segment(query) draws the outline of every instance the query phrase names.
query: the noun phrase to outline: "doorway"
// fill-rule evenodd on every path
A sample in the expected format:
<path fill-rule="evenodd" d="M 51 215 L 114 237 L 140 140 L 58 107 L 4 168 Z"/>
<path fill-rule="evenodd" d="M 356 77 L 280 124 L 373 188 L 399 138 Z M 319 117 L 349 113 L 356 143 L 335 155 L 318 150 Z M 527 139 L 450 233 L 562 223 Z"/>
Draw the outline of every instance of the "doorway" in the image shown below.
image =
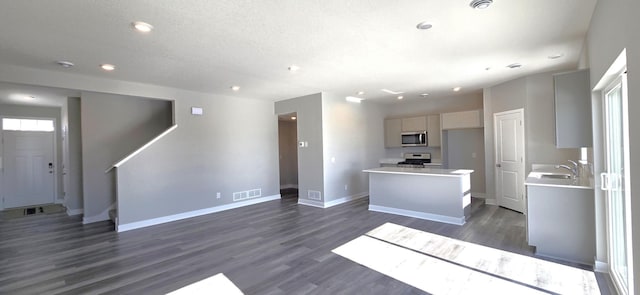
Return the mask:
<path fill-rule="evenodd" d="M 524 176 L 525 172 L 524 165 L 525 152 L 524 145 L 524 109 L 517 109 L 515 110 L 507 111 L 494 114 L 494 129 L 495 139 L 494 148 L 496 163 L 495 167 L 496 183 L 496 192 L 498 205 L 518 212 L 524 212 Z"/>
<path fill-rule="evenodd" d="M 46 118 L 31 119 L 17 118 L 2 118 L 2 156 L 3 162 L 2 185 L 2 208 L 7 209 L 54 203 L 56 198 L 55 147 L 55 120 Z"/>
<path fill-rule="evenodd" d="M 279 158 L 280 187 L 281 199 L 292 200 L 297 203 L 298 193 L 298 162 L 297 117 L 297 113 L 290 113 L 288 114 L 283 114 L 278 116 Z"/>

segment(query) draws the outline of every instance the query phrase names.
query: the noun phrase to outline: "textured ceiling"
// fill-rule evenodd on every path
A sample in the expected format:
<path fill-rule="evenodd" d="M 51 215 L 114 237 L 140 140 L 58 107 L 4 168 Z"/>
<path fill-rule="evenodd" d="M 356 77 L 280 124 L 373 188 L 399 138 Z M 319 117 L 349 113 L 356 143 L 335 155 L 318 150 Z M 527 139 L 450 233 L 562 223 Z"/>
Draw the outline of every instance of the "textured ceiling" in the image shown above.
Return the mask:
<path fill-rule="evenodd" d="M 426 92 L 432 95 L 451 95 L 451 88 L 461 85 L 463 94 L 521 76 L 539 72 L 572 68 L 577 65 L 596 0 L 495 0 L 492 6 L 484 10 L 473 10 L 466 0 L 413 0 L 393 1 L 371 0 L 276 0 L 272 1 L 212 0 L 108 0 L 31 0 L 27 1 L 1 1 L 0 9 L 0 63 L 122 80 L 141 82 L 204 92 L 276 101 L 326 90 L 344 96 L 366 91 L 362 98 L 384 102 L 395 102 L 395 96 L 379 91 L 383 88 L 404 92 L 406 100 L 419 99 L 419 94 Z M 155 27 L 150 34 L 141 34 L 131 29 L 132 21 L 146 21 Z M 97 66 L 102 63 L 115 63 L 117 70 L 105 73 Z M 65 69 L 56 65 L 55 60 L 70 60 L 76 67 Z M 434 27 L 424 32 L 414 26 L 423 21 L 429 21 Z M 301 67 L 295 74 L 286 69 L 291 63 Z M 515 62 L 523 64 L 522 68 L 510 69 L 505 66 Z M 553 60 L 546 57 L 558 53 L 565 55 Z M 231 85 L 240 85 L 240 91 L 232 92 Z"/>

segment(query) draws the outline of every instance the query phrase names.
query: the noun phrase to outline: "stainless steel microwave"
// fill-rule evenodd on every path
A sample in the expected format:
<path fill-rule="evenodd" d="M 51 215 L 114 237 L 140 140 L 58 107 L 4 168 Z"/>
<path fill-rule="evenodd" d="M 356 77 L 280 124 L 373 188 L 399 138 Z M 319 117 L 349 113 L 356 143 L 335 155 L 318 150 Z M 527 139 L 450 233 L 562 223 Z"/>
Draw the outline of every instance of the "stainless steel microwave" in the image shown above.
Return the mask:
<path fill-rule="evenodd" d="M 418 132 L 405 132 L 401 133 L 402 139 L 401 143 L 402 143 L 403 148 L 405 146 L 427 146 L 427 132 L 425 131 L 422 131 Z"/>

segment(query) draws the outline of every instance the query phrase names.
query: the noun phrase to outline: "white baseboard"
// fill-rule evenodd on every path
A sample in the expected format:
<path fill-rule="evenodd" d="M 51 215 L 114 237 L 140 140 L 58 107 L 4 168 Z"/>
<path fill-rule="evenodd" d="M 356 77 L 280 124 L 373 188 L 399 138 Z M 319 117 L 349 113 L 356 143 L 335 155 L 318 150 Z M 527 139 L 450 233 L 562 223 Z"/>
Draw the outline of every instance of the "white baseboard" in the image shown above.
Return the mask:
<path fill-rule="evenodd" d="M 472 197 L 482 199 L 484 199 L 486 205 L 493 205 L 497 206 L 497 200 L 494 198 L 490 196 L 485 193 L 475 192 L 471 192 Z"/>
<path fill-rule="evenodd" d="M 334 200 L 327 202 L 324 203 L 324 208 L 326 208 L 334 206 L 345 203 L 368 196 L 368 192 L 364 192 L 359 194 L 348 196 Z"/>
<path fill-rule="evenodd" d="M 477 198 L 487 199 L 487 195 L 486 193 L 474 192 L 472 190 L 471 195 L 472 197 Z"/>
<path fill-rule="evenodd" d="M 434 221 L 452 224 L 457 225 L 461 225 L 465 224 L 465 216 L 459 218 L 434 214 L 415 211 L 388 207 L 375 205 L 369 205 L 369 210 L 372 211 L 387 213 L 405 216 Z"/>
<path fill-rule="evenodd" d="M 319 201 L 300 198 L 298 198 L 298 204 L 321 208 L 327 208 L 341 204 L 345 203 L 361 198 L 366 197 L 368 196 L 368 192 L 358 194 L 349 196 L 326 202 Z"/>
<path fill-rule="evenodd" d="M 596 272 L 607 273 L 609 272 L 609 268 L 608 263 L 601 261 L 596 260 L 594 266 L 594 271 Z"/>
<path fill-rule="evenodd" d="M 298 199 L 298 203 L 299 205 L 303 205 L 321 208 L 325 208 L 324 203 L 325 202 L 306 199 L 304 199 L 299 197 Z"/>
<path fill-rule="evenodd" d="M 498 206 L 497 200 L 492 198 L 485 198 L 487 199 L 483 199 L 485 200 L 485 204 L 487 205 L 491 205 Z"/>
<path fill-rule="evenodd" d="M 539 253 L 538 250 L 537 248 L 535 254 L 533 255 L 537 256 L 554 259 L 554 260 L 563 261 L 571 263 L 579 264 L 584 266 L 588 266 L 591 265 L 590 262 L 577 260 L 573 259 L 569 259 L 565 257 L 561 257 L 553 255 L 549 255 L 544 253 Z"/>
<path fill-rule="evenodd" d="M 155 218 L 139 221 L 123 224 L 116 225 L 116 232 L 122 232 L 136 229 L 160 224 L 184 219 L 214 213 L 237 208 L 260 203 L 280 199 L 280 194 L 259 198 L 213 207 L 191 211 L 172 215 Z"/>
<path fill-rule="evenodd" d="M 109 211 L 115 208 L 115 203 L 113 203 L 106 209 L 100 213 L 96 215 L 87 217 L 88 216 L 83 216 L 83 224 L 87 224 L 97 222 L 103 221 L 110 220 L 109 215 Z"/>
<path fill-rule="evenodd" d="M 293 188 L 298 189 L 298 184 L 283 184 L 285 185 L 280 185 L 280 189 L 288 189 Z"/>
<path fill-rule="evenodd" d="M 67 207 L 67 212 L 68 216 L 72 216 L 79 215 L 83 214 L 83 209 L 68 209 Z"/>

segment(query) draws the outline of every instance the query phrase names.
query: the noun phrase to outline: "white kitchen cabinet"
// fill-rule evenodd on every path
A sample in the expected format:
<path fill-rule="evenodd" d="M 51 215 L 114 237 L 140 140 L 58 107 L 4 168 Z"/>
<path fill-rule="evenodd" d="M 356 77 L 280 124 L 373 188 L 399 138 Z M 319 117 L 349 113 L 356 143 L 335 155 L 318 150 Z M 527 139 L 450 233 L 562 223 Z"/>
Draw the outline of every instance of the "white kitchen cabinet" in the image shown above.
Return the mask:
<path fill-rule="evenodd" d="M 592 124 L 591 103 L 590 80 L 589 69 L 578 71 L 554 75 L 555 103 L 556 133 L 556 146 L 559 148 L 567 148 L 592 147 Z"/>
<path fill-rule="evenodd" d="M 425 116 L 415 116 L 417 117 L 413 117 L 403 118 L 401 119 L 402 123 L 402 127 L 401 128 L 402 132 L 424 131 L 428 130 L 427 129 L 427 117 Z"/>
<path fill-rule="evenodd" d="M 402 120 L 403 119 L 385 119 L 384 123 L 385 135 L 384 137 L 385 141 L 385 147 L 388 148 L 401 147 Z"/>
<path fill-rule="evenodd" d="M 441 137 L 440 118 L 440 114 L 434 115 L 427 115 L 427 135 L 428 139 L 427 143 L 429 147 L 441 147 Z"/>
<path fill-rule="evenodd" d="M 473 128 L 478 128 L 483 127 L 482 110 L 473 110 L 469 111 L 463 111 L 459 112 L 445 113 L 441 114 L 442 118 L 442 130 L 456 129 Z"/>

